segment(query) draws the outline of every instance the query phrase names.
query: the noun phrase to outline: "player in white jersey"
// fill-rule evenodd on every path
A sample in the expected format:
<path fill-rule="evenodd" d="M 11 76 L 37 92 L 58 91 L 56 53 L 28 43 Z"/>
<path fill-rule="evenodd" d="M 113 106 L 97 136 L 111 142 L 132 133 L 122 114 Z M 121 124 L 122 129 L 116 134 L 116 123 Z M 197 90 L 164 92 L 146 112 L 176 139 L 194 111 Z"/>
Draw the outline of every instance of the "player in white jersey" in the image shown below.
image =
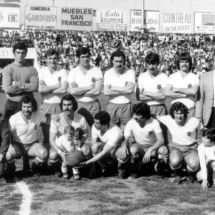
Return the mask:
<path fill-rule="evenodd" d="M 101 92 L 103 84 L 103 75 L 101 70 L 97 67 L 93 66 L 90 64 L 90 60 L 91 54 L 89 48 L 85 47 L 80 47 L 77 51 L 76 55 L 79 60 L 79 65 L 70 71 L 68 76 L 69 88 L 69 92 L 77 98 L 78 104 L 79 109 L 83 109 L 83 108 L 90 112 L 90 114 L 94 117 L 96 113 L 100 111 L 100 104 L 98 98 Z M 89 124 L 91 125 L 90 118 L 88 119 L 86 120 L 90 122 Z"/>
<path fill-rule="evenodd" d="M 173 102 L 179 101 L 185 104 L 189 110 L 189 116 L 193 116 L 194 115 L 196 98 L 199 87 L 199 81 L 198 76 L 191 72 L 192 66 L 192 60 L 191 56 L 187 53 L 181 53 L 178 58 L 178 62 L 177 62 L 179 70 L 171 75 L 170 75 L 166 89 L 166 95 L 172 98 Z"/>
<path fill-rule="evenodd" d="M 10 129 L 12 137 L 12 145 L 11 150 L 15 153 L 21 153 L 24 157 L 24 171 L 28 164 L 27 163 L 28 157 L 32 157 L 35 159 L 32 163 L 32 170 L 39 171 L 37 170 L 42 170 L 48 158 L 48 153 L 47 149 L 43 144 L 43 136 L 41 126 L 41 114 L 37 110 L 37 103 L 35 99 L 31 96 L 25 96 L 20 100 L 21 109 L 19 112 L 11 116 L 9 120 Z"/>
<path fill-rule="evenodd" d="M 199 126 L 199 119 L 192 117 L 188 119 L 188 109 L 182 102 L 176 102 L 171 105 L 170 110 L 170 115 L 162 116 L 158 118 L 162 123 L 166 125 L 171 135 L 172 140 L 169 146 L 170 150 L 169 161 L 171 169 L 175 171 L 177 182 L 180 182 L 180 174 L 183 167 L 185 167 L 189 174 L 189 179 L 194 179 L 195 175 L 199 168 L 199 159 L 197 149 L 198 144 L 196 138 L 196 131 Z"/>
<path fill-rule="evenodd" d="M 167 110 L 165 104 L 165 100 L 166 96 L 165 95 L 165 91 L 168 79 L 168 77 L 166 74 L 159 72 L 158 65 L 159 67 L 159 55 L 151 52 L 146 56 L 145 61 L 146 66 L 147 70 L 146 72 L 141 74 L 138 78 L 139 97 L 140 101 L 143 101 L 149 105 L 150 107 L 151 114 L 160 115 L 165 115 L 167 114 Z"/>
<path fill-rule="evenodd" d="M 42 126 L 45 139 L 45 143 L 48 144 L 49 140 L 49 136 L 50 118 L 52 114 L 56 114 L 62 112 L 60 111 L 60 107 L 59 105 L 62 97 L 67 91 L 67 71 L 64 69 L 58 69 L 57 67 L 58 59 L 58 55 L 57 51 L 53 49 L 49 49 L 46 53 L 47 63 L 47 67 L 42 68 L 44 69 L 39 70 L 39 93 L 41 94 L 42 102 L 40 109 L 43 115 L 43 121 Z"/>
<path fill-rule="evenodd" d="M 84 155 L 88 156 L 90 152 L 89 149 L 88 145 L 86 144 L 86 140 L 88 137 L 88 126 L 86 121 L 84 117 L 76 112 L 78 105 L 76 99 L 70 94 L 66 94 L 61 100 L 60 106 L 62 112 L 59 114 L 52 115 L 52 117 L 50 125 L 50 144 L 49 159 L 49 163 L 51 171 L 52 172 L 53 172 L 57 171 L 59 167 L 60 169 L 59 162 L 59 157 L 63 157 L 64 155 L 61 150 L 57 147 L 56 142 L 59 137 L 64 133 L 65 128 L 69 125 L 73 126 L 76 129 L 81 129 L 83 134 L 81 139 L 80 140 L 80 148 Z"/>
<path fill-rule="evenodd" d="M 123 133 L 121 129 L 118 126 L 110 124 L 110 115 L 105 111 L 100 111 L 95 115 L 94 120 L 94 124 L 92 127 L 92 151 L 93 157 L 89 160 L 83 163 L 85 165 L 97 162 L 100 164 L 103 174 L 110 172 L 110 167 L 108 163 L 115 160 L 115 153 L 117 149 L 121 144 L 123 139 Z"/>
<path fill-rule="evenodd" d="M 150 111 L 150 107 L 145 103 L 139 103 L 134 106 L 133 118 L 129 120 L 126 126 L 124 131 L 125 143 L 117 150 L 116 155 L 121 167 L 122 172 L 120 176 L 124 179 L 126 172 L 123 173 L 123 165 L 125 170 L 129 171 L 127 168 L 125 163 L 129 163 L 129 156 L 132 163 L 134 163 L 134 168 L 130 170 L 133 176 L 137 177 L 138 176 L 144 172 L 143 164 L 147 165 L 152 162 L 161 159 L 165 160 L 167 163 L 168 152 L 168 148 L 164 145 L 164 141 L 161 128 L 158 121 L 154 118 L 151 117 Z M 136 167 L 136 173 L 134 170 Z"/>
<path fill-rule="evenodd" d="M 110 115 L 113 123 L 119 125 L 123 130 L 130 117 L 131 119 L 133 106 L 131 102 L 132 95 L 134 91 L 135 85 L 135 72 L 132 70 L 125 67 L 125 56 L 123 52 L 118 50 L 114 52 L 113 52 L 110 60 L 113 66 L 112 68 L 105 72 L 104 79 L 104 94 L 108 96 L 109 96 L 109 102 L 107 106 L 107 111 Z"/>

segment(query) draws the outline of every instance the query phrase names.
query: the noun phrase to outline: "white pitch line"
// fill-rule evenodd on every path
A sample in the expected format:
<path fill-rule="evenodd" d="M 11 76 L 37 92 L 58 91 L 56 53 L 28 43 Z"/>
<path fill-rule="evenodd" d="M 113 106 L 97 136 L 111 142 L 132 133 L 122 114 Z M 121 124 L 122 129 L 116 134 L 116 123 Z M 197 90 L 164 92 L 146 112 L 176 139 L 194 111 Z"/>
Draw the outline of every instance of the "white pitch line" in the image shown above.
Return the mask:
<path fill-rule="evenodd" d="M 22 202 L 20 206 L 19 215 L 30 215 L 31 206 L 32 198 L 33 197 L 32 194 L 27 185 L 24 181 L 21 181 L 16 183 L 17 187 L 18 187 L 22 194 Z"/>

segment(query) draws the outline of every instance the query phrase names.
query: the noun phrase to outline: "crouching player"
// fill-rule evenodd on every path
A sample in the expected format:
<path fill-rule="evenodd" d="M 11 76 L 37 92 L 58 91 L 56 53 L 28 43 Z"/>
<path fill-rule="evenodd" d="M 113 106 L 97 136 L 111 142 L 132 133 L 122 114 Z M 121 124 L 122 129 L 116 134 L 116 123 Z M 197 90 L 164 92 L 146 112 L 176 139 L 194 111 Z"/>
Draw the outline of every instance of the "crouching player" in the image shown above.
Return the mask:
<path fill-rule="evenodd" d="M 117 149 L 121 144 L 123 140 L 123 133 L 121 129 L 117 126 L 115 125 L 111 125 L 110 122 L 111 119 L 109 114 L 105 111 L 100 111 L 95 115 L 94 120 L 94 124 L 92 127 L 92 151 L 93 157 L 85 162 L 81 164 L 86 165 L 96 162 L 99 164 L 102 170 L 103 175 L 109 175 L 111 171 L 109 163 L 115 161 L 115 153 Z"/>
<path fill-rule="evenodd" d="M 84 157 L 85 156 L 81 154 L 81 148 L 80 142 L 82 134 L 81 129 L 78 128 L 75 132 L 75 128 L 70 125 L 68 125 L 64 130 L 64 134 L 59 137 L 56 141 L 56 145 L 60 151 L 62 152 L 58 154 L 60 155 L 62 160 L 61 170 L 64 179 L 68 179 L 69 178 L 68 171 L 68 167 L 71 165 L 75 165 L 74 162 L 78 164 L 77 165 L 79 164 L 78 160 L 81 161 Z M 75 180 L 79 180 L 81 179 L 80 177 L 79 170 L 77 167 L 73 167 L 72 169 L 73 175 Z M 70 159 L 66 158 L 70 155 Z M 80 153 L 76 154 L 78 150 Z M 71 160 L 72 158 L 73 162 Z M 75 152 L 76 150 L 76 153 L 73 152 Z"/>
<path fill-rule="evenodd" d="M 41 122 L 41 114 L 37 110 L 37 103 L 33 96 L 29 96 L 27 95 L 22 98 L 20 102 L 20 108 L 21 110 L 17 113 L 11 116 L 9 120 L 9 124 L 12 137 L 12 143 L 9 149 L 10 155 L 14 153 L 16 154 L 16 158 L 19 154 L 23 155 L 24 163 L 24 170 L 27 170 L 28 166 L 28 161 L 29 157 L 34 159 L 32 163 L 32 170 L 36 172 L 45 170 L 45 165 L 48 158 L 48 153 L 46 149 L 43 144 L 43 137 L 42 130 L 40 126 Z"/>
<path fill-rule="evenodd" d="M 148 164 L 153 161 L 162 162 L 160 161 L 167 163 L 168 153 L 168 148 L 164 145 L 164 141 L 161 128 L 158 121 L 151 117 L 150 111 L 150 107 L 145 103 L 139 103 L 134 106 L 133 114 L 133 118 L 129 120 L 125 127 L 124 133 L 125 139 L 125 143 L 117 150 L 116 154 L 119 164 L 119 170 L 120 168 L 119 177 L 121 178 L 125 178 L 127 174 L 131 174 L 132 177 L 138 177 L 141 173 L 142 168 L 143 164 Z M 129 166 L 129 162 L 133 163 L 132 168 L 126 168 Z M 157 163 L 155 162 L 155 163 L 157 167 Z"/>
<path fill-rule="evenodd" d="M 210 129 L 207 129 L 207 130 L 203 132 L 202 143 L 199 145 L 198 150 L 199 157 L 200 161 L 200 166 L 201 168 L 197 175 L 198 180 L 202 182 L 202 188 L 207 190 L 208 186 L 213 185 L 213 183 L 212 179 L 214 178 L 215 170 L 215 129 L 213 128 Z"/>
<path fill-rule="evenodd" d="M 76 99 L 70 94 L 68 94 L 63 96 L 61 100 L 60 106 L 62 111 L 60 114 L 56 114 L 52 115 L 51 119 L 50 128 L 50 138 L 49 161 L 49 165 L 50 173 L 59 173 L 61 163 L 60 158 L 62 158 L 64 153 L 57 147 L 56 142 L 60 136 L 64 134 L 65 128 L 69 125 L 73 126 L 75 130 L 79 129 L 83 132 L 80 140 L 79 140 L 82 153 L 85 155 L 83 156 L 89 156 L 90 152 L 88 144 L 86 144 L 86 141 L 88 137 L 88 127 L 85 118 L 76 112 L 78 105 Z"/>
<path fill-rule="evenodd" d="M 171 169 L 173 170 L 175 175 L 174 182 L 181 183 L 183 178 L 181 177 L 184 173 L 183 168 L 188 172 L 188 179 L 190 182 L 194 182 L 196 173 L 199 168 L 199 159 L 197 149 L 198 144 L 196 140 L 196 130 L 199 126 L 199 120 L 193 117 L 188 118 L 188 109 L 182 102 L 176 102 L 171 105 L 170 110 L 170 115 L 162 116 L 158 118 L 163 124 L 167 126 L 172 138 L 172 140 L 169 146 L 170 148 L 169 161 Z"/>

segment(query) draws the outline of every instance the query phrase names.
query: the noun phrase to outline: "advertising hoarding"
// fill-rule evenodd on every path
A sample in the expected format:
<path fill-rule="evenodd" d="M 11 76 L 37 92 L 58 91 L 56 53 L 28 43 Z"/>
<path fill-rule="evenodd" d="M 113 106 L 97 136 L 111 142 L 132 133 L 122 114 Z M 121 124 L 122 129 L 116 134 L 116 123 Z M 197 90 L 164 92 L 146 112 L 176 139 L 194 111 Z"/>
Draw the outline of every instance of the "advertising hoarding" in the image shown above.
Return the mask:
<path fill-rule="evenodd" d="M 65 30 L 82 30 L 89 31 L 93 29 L 93 9 L 89 8 L 69 8 L 63 7 L 65 8 L 61 8 L 61 14 L 60 25 L 60 29 Z"/>
<path fill-rule="evenodd" d="M 190 13 L 178 12 L 177 13 L 171 12 L 164 12 L 163 15 L 163 32 L 166 33 L 191 33 L 192 31 L 191 19 L 191 15 Z"/>
<path fill-rule="evenodd" d="M 25 28 L 28 29 L 56 29 L 57 17 L 57 11 L 56 7 L 42 6 L 25 6 Z"/>
<path fill-rule="evenodd" d="M 215 32 L 215 13 L 194 12 L 194 31 L 195 33 L 199 33 L 214 34 Z"/>
<path fill-rule="evenodd" d="M 115 10 L 109 9 L 111 10 L 105 9 L 98 9 L 96 15 L 96 30 L 99 31 L 126 31 L 127 29 L 127 25 L 125 19 L 125 11 L 119 10 Z"/>
<path fill-rule="evenodd" d="M 147 30 L 149 32 L 159 32 L 159 12 L 157 11 L 144 11 L 144 26 Z M 130 17 L 130 30 L 133 31 L 139 31 L 141 30 L 143 26 L 142 21 L 142 11 L 140 10 L 131 10 Z"/>
<path fill-rule="evenodd" d="M 5 7 L 1 6 L 0 9 L 0 28 L 19 28 L 20 26 L 20 8 L 18 7 Z"/>

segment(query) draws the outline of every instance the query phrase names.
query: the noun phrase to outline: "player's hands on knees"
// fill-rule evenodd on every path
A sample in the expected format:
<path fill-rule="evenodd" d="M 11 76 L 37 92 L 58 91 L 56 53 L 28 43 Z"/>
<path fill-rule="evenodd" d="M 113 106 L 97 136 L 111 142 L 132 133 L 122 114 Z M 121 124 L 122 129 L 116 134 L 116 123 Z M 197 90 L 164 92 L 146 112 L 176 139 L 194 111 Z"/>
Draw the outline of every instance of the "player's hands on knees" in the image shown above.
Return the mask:
<path fill-rule="evenodd" d="M 144 156 L 142 160 L 143 163 L 147 163 L 150 162 L 151 156 L 151 152 L 153 152 L 149 149 L 148 149 Z"/>
<path fill-rule="evenodd" d="M 207 190 L 208 188 L 208 181 L 207 180 L 203 180 L 201 186 L 203 190 Z"/>

